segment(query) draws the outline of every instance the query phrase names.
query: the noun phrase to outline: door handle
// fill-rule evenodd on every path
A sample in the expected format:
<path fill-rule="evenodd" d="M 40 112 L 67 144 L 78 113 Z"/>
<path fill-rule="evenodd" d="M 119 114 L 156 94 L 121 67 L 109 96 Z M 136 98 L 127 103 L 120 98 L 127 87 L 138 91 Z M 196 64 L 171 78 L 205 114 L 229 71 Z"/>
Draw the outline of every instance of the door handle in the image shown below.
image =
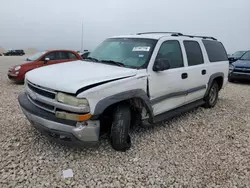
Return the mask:
<path fill-rule="evenodd" d="M 202 70 L 201 74 L 202 72 L 202 75 L 204 75 L 206 74 L 206 70 Z"/>
<path fill-rule="evenodd" d="M 181 79 L 185 79 L 189 76 L 188 75 L 187 73 L 182 73 L 181 77 L 183 78 Z"/>

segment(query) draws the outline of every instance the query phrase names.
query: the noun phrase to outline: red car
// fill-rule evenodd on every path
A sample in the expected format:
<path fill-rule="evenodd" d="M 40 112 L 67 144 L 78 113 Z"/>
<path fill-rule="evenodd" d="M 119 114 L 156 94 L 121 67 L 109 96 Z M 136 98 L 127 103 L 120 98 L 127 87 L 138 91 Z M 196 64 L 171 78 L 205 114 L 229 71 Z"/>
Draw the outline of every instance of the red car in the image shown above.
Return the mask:
<path fill-rule="evenodd" d="M 12 67 L 8 72 L 8 78 L 11 80 L 18 82 L 23 82 L 25 77 L 25 75 L 28 71 L 41 67 L 54 64 L 65 62 L 73 61 L 78 60 L 82 60 L 82 58 L 77 52 L 68 50 L 54 50 L 52 51 L 40 52 L 31 57 L 30 57 L 26 59 L 28 62 L 23 64 Z"/>

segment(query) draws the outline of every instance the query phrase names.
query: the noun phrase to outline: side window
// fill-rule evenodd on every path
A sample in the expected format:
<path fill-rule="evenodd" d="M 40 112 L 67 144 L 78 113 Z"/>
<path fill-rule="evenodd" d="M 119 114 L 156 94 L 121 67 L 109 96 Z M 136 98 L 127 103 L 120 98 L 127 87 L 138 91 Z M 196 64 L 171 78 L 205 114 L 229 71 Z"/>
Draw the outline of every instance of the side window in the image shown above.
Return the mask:
<path fill-rule="evenodd" d="M 68 52 L 68 59 L 78 59 L 76 55 L 74 53 L 70 52 Z"/>
<path fill-rule="evenodd" d="M 199 43 L 195 41 L 184 41 L 184 44 L 187 56 L 188 61 L 188 65 L 191 66 L 200 65 L 198 64 L 203 64 L 204 62 L 204 61 L 201 49 Z"/>
<path fill-rule="evenodd" d="M 60 51 L 55 53 L 57 53 L 57 58 L 55 59 L 59 60 L 68 59 L 68 52 Z"/>
<path fill-rule="evenodd" d="M 87 58 L 90 52 L 86 52 L 82 54 L 81 57 L 83 58 Z"/>
<path fill-rule="evenodd" d="M 248 60 L 249 62 L 250 58 L 250 51 L 247 52 L 239 59 L 244 60 Z"/>
<path fill-rule="evenodd" d="M 205 47 L 206 51 L 208 55 L 209 61 L 212 62 L 224 61 L 228 61 L 228 59 L 226 51 L 224 47 L 221 42 L 215 41 L 206 40 L 202 40 Z"/>
<path fill-rule="evenodd" d="M 56 60 L 56 52 L 50 52 L 52 53 L 48 53 L 44 58 L 45 60 L 45 58 L 49 58 L 51 60 Z"/>
<path fill-rule="evenodd" d="M 179 42 L 175 40 L 171 40 L 173 41 L 167 41 L 162 44 L 157 55 L 156 59 L 163 58 L 168 60 L 170 64 L 170 69 L 182 67 L 184 67 L 183 59 L 182 54 L 181 48 Z"/>

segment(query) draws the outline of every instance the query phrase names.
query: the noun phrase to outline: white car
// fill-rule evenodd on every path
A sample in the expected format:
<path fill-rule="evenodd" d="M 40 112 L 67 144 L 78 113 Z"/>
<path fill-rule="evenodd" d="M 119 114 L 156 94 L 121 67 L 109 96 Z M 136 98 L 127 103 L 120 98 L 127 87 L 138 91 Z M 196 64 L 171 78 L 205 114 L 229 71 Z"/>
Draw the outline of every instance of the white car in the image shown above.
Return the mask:
<path fill-rule="evenodd" d="M 148 126 L 199 106 L 210 108 L 216 105 L 219 91 L 224 87 L 228 80 L 229 64 L 226 51 L 221 42 L 212 37 L 184 35 L 180 33 L 162 32 L 149 32 L 125 36 L 118 36 L 107 39 L 98 46 L 85 60 L 48 66 L 33 70 L 26 74 L 25 83 L 25 93 L 19 95 L 18 99 L 24 113 L 28 119 L 35 127 L 46 135 L 58 141 L 75 145 L 88 145 L 98 143 L 102 131 L 108 131 L 112 147 L 116 150 L 125 151 L 131 147 L 130 128 L 135 125 Z"/>

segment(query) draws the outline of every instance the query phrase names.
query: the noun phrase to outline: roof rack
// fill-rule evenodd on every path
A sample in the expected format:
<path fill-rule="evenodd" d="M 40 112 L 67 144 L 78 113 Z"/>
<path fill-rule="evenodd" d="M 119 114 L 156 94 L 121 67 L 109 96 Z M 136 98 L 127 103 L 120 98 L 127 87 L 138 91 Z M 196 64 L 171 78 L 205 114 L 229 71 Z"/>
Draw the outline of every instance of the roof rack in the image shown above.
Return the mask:
<path fill-rule="evenodd" d="M 199 38 L 208 39 L 217 40 L 216 38 L 208 36 L 201 36 L 189 35 L 185 35 L 181 33 L 177 32 L 140 32 L 142 33 L 137 33 L 136 35 L 151 34 L 171 34 L 171 36 L 184 36 L 192 38 L 196 37 Z"/>
<path fill-rule="evenodd" d="M 202 36 L 190 35 L 186 35 L 180 34 L 177 36 L 184 36 L 192 38 L 196 37 L 199 38 L 207 39 L 218 40 L 216 38 L 208 36 Z M 176 36 L 176 34 L 175 34 L 171 36 Z"/>
<path fill-rule="evenodd" d="M 178 36 L 179 35 L 184 35 L 182 33 L 176 32 L 140 32 L 142 33 L 138 33 L 135 35 L 149 34 L 162 34 L 160 33 L 165 34 L 163 33 L 168 34 L 172 34 L 174 37 L 174 35 Z"/>

